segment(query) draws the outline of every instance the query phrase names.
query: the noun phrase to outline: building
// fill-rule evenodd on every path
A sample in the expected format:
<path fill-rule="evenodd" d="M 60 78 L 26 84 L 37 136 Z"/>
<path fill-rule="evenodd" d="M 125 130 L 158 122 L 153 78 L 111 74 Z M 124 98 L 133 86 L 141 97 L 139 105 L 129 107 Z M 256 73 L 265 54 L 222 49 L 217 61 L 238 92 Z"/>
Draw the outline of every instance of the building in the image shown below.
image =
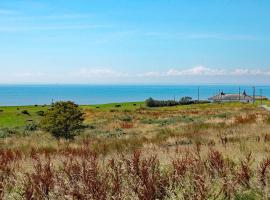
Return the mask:
<path fill-rule="evenodd" d="M 247 95 L 245 91 L 241 94 L 235 94 L 231 93 L 225 94 L 227 93 L 222 92 L 212 97 L 208 98 L 208 100 L 215 102 L 235 102 L 237 101 L 249 103 L 247 102 L 253 102 L 253 100 L 254 100 L 252 96 Z"/>
<path fill-rule="evenodd" d="M 269 99 L 265 96 L 255 96 L 255 100 L 267 100 Z"/>

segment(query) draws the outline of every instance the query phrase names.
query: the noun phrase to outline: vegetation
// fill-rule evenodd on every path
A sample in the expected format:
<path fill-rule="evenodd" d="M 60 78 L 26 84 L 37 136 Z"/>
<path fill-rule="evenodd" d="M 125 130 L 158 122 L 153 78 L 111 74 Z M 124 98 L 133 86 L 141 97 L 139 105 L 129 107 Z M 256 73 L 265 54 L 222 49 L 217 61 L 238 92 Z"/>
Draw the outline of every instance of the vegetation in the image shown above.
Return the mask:
<path fill-rule="evenodd" d="M 43 118 L 41 122 L 41 127 L 45 130 L 50 132 L 53 136 L 57 138 L 61 138 L 62 137 L 67 139 L 69 138 L 73 138 L 74 134 L 74 130 L 75 131 L 81 128 L 82 128 L 82 124 L 84 119 L 83 117 L 83 113 L 79 107 L 79 106 L 72 102 L 68 101 L 66 102 L 59 102 L 52 104 L 51 108 L 48 109 Z"/>
<path fill-rule="evenodd" d="M 156 156 L 146 156 L 139 151 L 134 151 L 130 156 L 126 156 L 115 158 L 111 158 L 102 163 L 99 155 L 95 152 L 88 148 L 88 144 L 86 143 L 75 151 L 74 149 L 68 148 L 60 154 L 64 159 L 57 164 L 52 162 L 53 156 L 46 154 L 40 154 L 33 148 L 28 162 L 33 166 L 32 170 L 26 173 L 21 177 L 17 177 L 16 187 L 10 188 L 10 191 L 4 189 L 9 186 L 15 175 L 16 163 L 20 162 L 22 158 L 21 153 L 8 150 L 0 151 L 1 159 L 1 172 L 0 177 L 2 189 L 0 194 L 2 198 L 8 197 L 8 192 L 14 192 L 14 197 L 24 199 L 64 199 L 93 199 L 97 200 L 114 199 L 143 199 L 147 200 L 152 199 L 250 199 L 267 199 L 268 195 L 268 176 L 270 165 L 270 158 L 264 159 L 254 167 L 252 154 L 248 154 L 237 163 L 229 159 L 225 159 L 221 152 L 214 149 L 209 149 L 204 157 L 200 146 L 198 145 L 193 149 L 182 152 L 183 153 L 176 152 L 173 159 L 166 166 L 166 168 L 162 167 L 160 159 Z"/>
<path fill-rule="evenodd" d="M 45 119 L 47 111 L 54 107 L 17 107 L 2 107 L 0 115 L 0 160 L 0 199 L 148 199 L 193 199 L 197 200 L 208 199 L 260 199 L 268 199 L 270 187 L 270 159 L 269 155 L 270 129 L 270 113 L 255 104 L 230 103 L 218 104 L 197 104 L 150 108 L 140 102 L 124 103 L 76 107 L 84 114 L 83 129 L 80 134 L 74 136 L 74 140 L 58 139 L 35 126 Z M 16 128 L 12 122 L 7 128 L 1 119 L 11 118 L 16 119 L 16 115 L 21 121 Z M 45 111 L 44 118 L 36 113 L 41 110 Z M 22 115 L 21 110 L 27 110 L 31 115 Z"/>
<path fill-rule="evenodd" d="M 28 111 L 27 110 L 23 110 L 21 113 L 25 115 L 30 115 Z"/>
<path fill-rule="evenodd" d="M 154 100 L 154 99 L 150 97 L 150 98 L 146 100 L 146 105 L 149 107 L 163 107 L 170 106 L 183 105 L 200 104 L 207 103 L 211 103 L 208 101 L 204 101 L 192 100 L 192 98 L 190 97 L 184 97 L 179 100 L 181 101 L 169 100 Z"/>

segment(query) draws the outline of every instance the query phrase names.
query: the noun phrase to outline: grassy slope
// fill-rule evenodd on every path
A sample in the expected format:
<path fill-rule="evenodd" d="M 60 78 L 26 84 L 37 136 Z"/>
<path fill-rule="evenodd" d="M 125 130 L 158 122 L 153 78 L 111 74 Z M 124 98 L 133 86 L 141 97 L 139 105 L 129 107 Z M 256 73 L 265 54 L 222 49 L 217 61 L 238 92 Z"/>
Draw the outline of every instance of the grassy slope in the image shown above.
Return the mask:
<path fill-rule="evenodd" d="M 47 107 L 37 106 L 12 106 L 8 107 L 0 107 L 1 112 L 0 113 L 0 128 L 11 128 L 23 126 L 30 120 L 36 121 L 41 117 L 39 116 L 38 116 L 36 112 L 39 111 L 44 111 L 48 108 Z M 28 111 L 30 115 L 22 114 L 23 109 Z"/>
<path fill-rule="evenodd" d="M 25 124 L 32 120 L 38 122 L 40 118 L 36 111 L 46 111 L 48 108 L 48 106 L 44 107 L 45 106 L 2 106 L 0 109 L 0 128 L 12 128 L 25 126 Z M 144 102 L 126 102 L 122 103 L 112 103 L 108 104 L 90 105 L 81 105 L 82 109 L 87 110 L 99 111 L 103 112 L 116 111 L 133 111 L 141 107 L 145 107 Z M 239 102 L 233 102 L 235 103 L 217 104 L 202 104 L 194 105 L 180 106 L 170 107 L 156 108 L 152 108 L 161 111 L 168 110 L 181 110 L 198 109 L 211 108 L 222 109 L 223 105 L 234 107 L 241 105 Z M 30 114 L 30 115 L 21 114 L 23 110 L 27 110 Z M 263 104 L 270 105 L 270 101 L 264 101 Z M 256 104 L 260 104 L 259 100 Z M 120 105 L 120 107 L 116 107 L 116 105 Z"/>
<path fill-rule="evenodd" d="M 45 106 L 4 106 L 0 107 L 0 128 L 12 128 L 24 126 L 26 123 L 32 120 L 36 122 L 38 122 L 40 118 L 40 116 L 36 113 L 39 111 L 46 111 L 48 108 L 48 106 L 44 107 Z M 97 111 L 99 110 L 102 111 L 109 111 L 113 109 L 120 110 L 120 111 L 127 110 L 134 110 L 142 106 L 145 106 L 143 102 L 131 102 L 127 103 L 113 103 L 109 104 L 93 105 L 86 105 L 80 106 L 84 109 L 93 109 Z M 28 111 L 30 115 L 21 114 L 23 110 L 27 110 Z M 117 105 L 121 105 L 121 107 L 117 108 L 115 106 Z"/>

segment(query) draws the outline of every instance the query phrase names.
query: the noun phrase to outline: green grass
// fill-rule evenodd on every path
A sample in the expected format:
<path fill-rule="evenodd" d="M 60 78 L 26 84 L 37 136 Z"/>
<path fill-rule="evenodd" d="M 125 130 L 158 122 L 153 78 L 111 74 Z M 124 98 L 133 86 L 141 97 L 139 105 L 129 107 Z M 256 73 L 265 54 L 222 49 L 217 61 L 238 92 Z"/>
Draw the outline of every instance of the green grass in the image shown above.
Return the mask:
<path fill-rule="evenodd" d="M 126 110 L 130 111 L 143 107 L 145 107 L 145 103 L 143 102 L 125 102 L 123 103 L 114 103 L 106 104 L 88 105 L 82 105 L 81 107 L 84 109 L 93 109 L 103 111 L 111 111 L 113 109 L 121 111 L 125 111 Z M 115 107 L 118 105 L 120 105 L 120 107 Z"/>
<path fill-rule="evenodd" d="M 48 106 L 37 106 L 0 106 L 0 128 L 11 128 L 22 127 L 31 121 L 35 122 L 39 121 L 41 117 L 36 113 L 39 111 L 46 111 L 48 108 Z M 128 111 L 133 111 L 140 108 L 146 108 L 145 103 L 143 102 L 125 102 L 123 103 L 97 104 L 98 105 L 82 105 L 81 108 L 87 110 L 87 109 L 97 111 L 107 112 Z M 173 110 L 206 109 L 220 109 L 224 106 L 228 107 L 228 106 L 233 108 L 244 104 L 237 102 L 231 102 L 233 103 L 217 104 L 204 104 L 182 105 L 170 107 L 150 108 L 147 109 L 163 111 L 167 110 L 168 111 Z M 30 115 L 21 114 L 23 110 L 27 110 Z M 270 101 L 268 100 L 262 103 L 270 106 Z M 258 100 L 254 106 L 261 105 Z M 121 105 L 118 108 L 117 105 Z"/>
<path fill-rule="evenodd" d="M 2 107 L 4 106 L 0 107 L 1 112 L 0 113 L 0 128 L 12 128 L 24 126 L 27 125 L 25 124 L 31 120 L 32 120 L 35 122 L 37 122 L 40 118 L 40 116 L 35 112 L 40 111 L 44 111 L 49 107 L 35 106 L 6 106 Z M 23 109 L 28 111 L 30 115 L 22 114 Z"/>
<path fill-rule="evenodd" d="M 33 121 L 33 122 L 37 122 L 39 121 L 41 117 L 36 113 L 39 111 L 46 111 L 48 108 L 48 106 L 1 106 L 0 109 L 0 128 L 13 128 L 25 126 L 27 123 Z M 129 102 L 127 103 L 113 103 L 109 104 L 89 105 L 82 105 L 81 108 L 84 109 L 91 109 L 103 111 L 126 111 L 124 110 L 131 111 L 137 109 L 141 107 L 145 107 L 145 106 L 144 102 Z M 23 109 L 28 111 L 30 115 L 22 114 Z M 116 105 L 120 105 L 120 107 L 116 107 Z"/>

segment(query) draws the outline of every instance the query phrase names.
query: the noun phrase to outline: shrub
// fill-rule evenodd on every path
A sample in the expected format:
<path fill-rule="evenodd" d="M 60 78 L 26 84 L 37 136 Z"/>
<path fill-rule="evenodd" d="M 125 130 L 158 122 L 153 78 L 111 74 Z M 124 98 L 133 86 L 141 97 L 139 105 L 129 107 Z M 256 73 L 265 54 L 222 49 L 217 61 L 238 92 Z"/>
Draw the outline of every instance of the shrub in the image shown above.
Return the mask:
<path fill-rule="evenodd" d="M 127 115 L 120 118 L 122 121 L 128 122 L 131 122 L 132 121 L 132 117 Z"/>
<path fill-rule="evenodd" d="M 146 100 L 146 105 L 149 107 L 159 107 L 170 106 L 183 105 L 198 104 L 207 103 L 211 103 L 208 101 L 203 101 L 205 100 L 201 101 L 195 100 L 195 101 L 190 97 L 185 97 L 181 98 L 181 100 L 180 101 L 170 100 L 154 100 L 154 99 L 150 97 L 150 98 Z"/>
<path fill-rule="evenodd" d="M 29 131 L 33 131 L 37 130 L 38 126 L 37 124 L 32 122 L 33 123 L 26 124 L 25 129 L 25 130 Z"/>
<path fill-rule="evenodd" d="M 149 107 L 155 107 L 156 103 L 155 105 L 155 100 L 154 99 L 150 97 L 150 98 L 146 100 L 146 105 Z"/>
<path fill-rule="evenodd" d="M 191 102 L 192 100 L 192 98 L 187 96 L 183 97 L 180 99 L 180 102 L 185 103 Z"/>
<path fill-rule="evenodd" d="M 37 111 L 36 114 L 40 116 L 44 116 L 45 112 L 43 111 Z"/>
<path fill-rule="evenodd" d="M 53 106 L 45 113 L 44 117 L 41 122 L 41 127 L 45 130 L 50 132 L 54 137 L 59 138 L 63 137 L 64 138 L 73 138 L 75 131 L 81 128 L 82 128 L 82 124 L 84 119 L 83 114 L 81 110 L 78 105 L 70 101 L 64 102 L 61 101 L 51 105 Z"/>
<path fill-rule="evenodd" d="M 179 105 L 179 102 L 172 100 L 163 101 L 157 100 L 152 99 L 154 98 L 150 98 L 146 100 L 146 105 L 149 107 L 157 107 L 170 106 L 174 106 Z"/>
<path fill-rule="evenodd" d="M 27 110 L 23 110 L 21 113 L 25 115 L 30 115 L 30 114 Z"/>
<path fill-rule="evenodd" d="M 1 130 L 0 128 L 0 138 L 4 138 L 9 137 L 18 133 L 17 130 L 13 129 L 6 128 L 2 128 Z"/>

